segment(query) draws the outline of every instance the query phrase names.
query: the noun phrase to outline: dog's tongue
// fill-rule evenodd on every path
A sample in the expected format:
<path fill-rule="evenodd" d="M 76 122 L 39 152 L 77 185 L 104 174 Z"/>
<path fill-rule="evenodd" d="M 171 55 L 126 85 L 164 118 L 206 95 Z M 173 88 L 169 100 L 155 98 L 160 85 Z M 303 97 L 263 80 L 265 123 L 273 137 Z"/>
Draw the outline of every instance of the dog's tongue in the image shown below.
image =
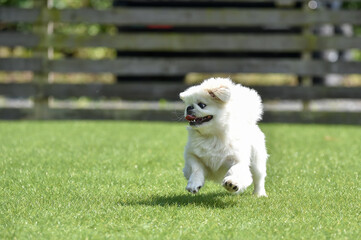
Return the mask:
<path fill-rule="evenodd" d="M 184 118 L 186 118 L 186 120 L 191 121 L 195 119 L 196 119 L 196 117 L 192 115 L 188 115 Z"/>

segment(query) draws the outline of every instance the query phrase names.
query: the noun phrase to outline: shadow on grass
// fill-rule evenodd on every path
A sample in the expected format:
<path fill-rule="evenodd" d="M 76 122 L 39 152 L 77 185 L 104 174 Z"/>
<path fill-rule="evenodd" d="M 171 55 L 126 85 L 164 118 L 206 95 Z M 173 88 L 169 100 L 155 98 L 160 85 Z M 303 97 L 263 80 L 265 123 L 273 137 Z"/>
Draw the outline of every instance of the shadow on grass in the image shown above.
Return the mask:
<path fill-rule="evenodd" d="M 232 207 L 240 204 L 238 196 L 232 196 L 228 193 L 204 193 L 202 194 L 192 195 L 188 194 L 168 195 L 161 196 L 157 195 L 152 196 L 147 198 L 148 199 L 134 200 L 128 199 L 124 201 L 119 201 L 118 204 L 132 206 L 136 205 L 157 206 L 195 206 L 217 208 L 223 208 L 221 209 Z"/>

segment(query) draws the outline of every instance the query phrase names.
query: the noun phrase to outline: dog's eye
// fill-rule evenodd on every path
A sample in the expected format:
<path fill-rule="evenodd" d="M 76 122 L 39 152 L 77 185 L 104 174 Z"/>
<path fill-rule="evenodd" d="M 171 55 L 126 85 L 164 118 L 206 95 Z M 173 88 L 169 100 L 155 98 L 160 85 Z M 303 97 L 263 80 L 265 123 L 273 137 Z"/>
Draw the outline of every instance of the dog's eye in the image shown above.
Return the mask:
<path fill-rule="evenodd" d="M 203 107 L 204 109 L 207 105 L 201 102 L 197 104 L 199 105 L 198 106 L 203 109 Z"/>

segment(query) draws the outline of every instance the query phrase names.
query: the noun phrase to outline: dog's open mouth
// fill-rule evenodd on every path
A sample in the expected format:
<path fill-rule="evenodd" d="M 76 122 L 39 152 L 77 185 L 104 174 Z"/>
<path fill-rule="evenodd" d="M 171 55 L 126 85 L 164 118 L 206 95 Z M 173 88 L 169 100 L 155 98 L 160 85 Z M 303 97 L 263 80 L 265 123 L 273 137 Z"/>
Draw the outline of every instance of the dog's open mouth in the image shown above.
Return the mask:
<path fill-rule="evenodd" d="M 211 121 L 210 120 L 214 117 L 210 115 L 204 117 L 200 117 L 198 118 L 192 115 L 188 115 L 185 117 L 188 122 L 189 120 L 189 124 L 193 126 L 195 125 L 199 125 L 205 122 Z"/>

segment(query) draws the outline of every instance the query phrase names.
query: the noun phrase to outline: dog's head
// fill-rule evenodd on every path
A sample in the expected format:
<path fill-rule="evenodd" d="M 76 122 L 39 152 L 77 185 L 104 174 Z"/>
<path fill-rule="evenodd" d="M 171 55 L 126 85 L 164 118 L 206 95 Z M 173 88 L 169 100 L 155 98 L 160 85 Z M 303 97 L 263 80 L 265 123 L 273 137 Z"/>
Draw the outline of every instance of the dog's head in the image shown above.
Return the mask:
<path fill-rule="evenodd" d="M 225 107 L 227 103 L 231 97 L 231 90 L 234 85 L 230 79 L 220 78 L 210 78 L 212 79 L 205 80 L 202 84 L 188 88 L 185 92 L 180 93 L 180 97 L 184 102 L 186 106 L 184 115 L 186 119 L 191 127 L 200 129 L 203 128 L 214 128 L 219 126 L 227 115 L 227 111 L 225 111 Z"/>

